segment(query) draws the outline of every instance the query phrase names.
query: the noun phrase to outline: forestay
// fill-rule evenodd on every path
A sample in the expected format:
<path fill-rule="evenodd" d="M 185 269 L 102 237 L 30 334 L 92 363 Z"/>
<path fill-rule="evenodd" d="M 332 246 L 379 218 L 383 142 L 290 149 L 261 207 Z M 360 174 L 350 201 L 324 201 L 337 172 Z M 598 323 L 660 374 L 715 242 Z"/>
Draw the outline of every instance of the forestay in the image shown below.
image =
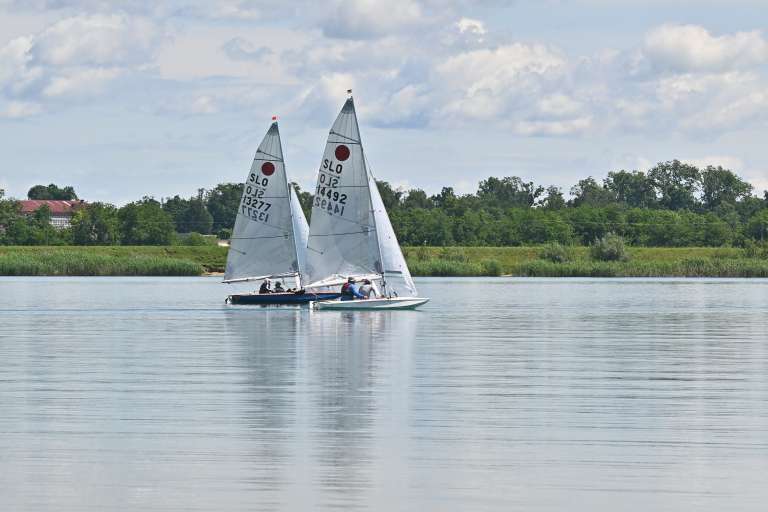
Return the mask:
<path fill-rule="evenodd" d="M 349 97 L 331 128 L 319 172 L 314 198 L 307 252 L 307 278 L 310 285 L 316 287 L 341 284 L 349 276 L 383 280 L 385 292 L 415 296 L 416 291 L 374 180 L 367 167 L 361 142 L 353 100 Z"/>
<path fill-rule="evenodd" d="M 246 181 L 236 218 L 229 251 L 224 281 L 228 282 L 273 277 L 298 276 L 302 269 L 301 265 L 305 244 L 300 233 L 306 232 L 306 221 L 294 193 L 290 191 L 285 171 L 282 148 L 277 123 L 273 122 L 258 149 Z"/>

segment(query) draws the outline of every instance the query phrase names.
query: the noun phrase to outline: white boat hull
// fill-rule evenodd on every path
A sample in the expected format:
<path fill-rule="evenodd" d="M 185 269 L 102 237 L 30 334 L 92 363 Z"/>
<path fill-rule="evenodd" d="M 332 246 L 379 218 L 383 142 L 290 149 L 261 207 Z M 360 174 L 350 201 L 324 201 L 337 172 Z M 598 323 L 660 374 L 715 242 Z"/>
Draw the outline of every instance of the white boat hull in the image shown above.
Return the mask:
<path fill-rule="evenodd" d="M 339 300 L 335 300 L 319 302 L 314 302 L 314 308 L 320 310 L 394 310 L 413 309 L 428 302 L 429 298 L 409 297 L 396 297 L 392 298 L 349 300 L 343 301 Z"/>

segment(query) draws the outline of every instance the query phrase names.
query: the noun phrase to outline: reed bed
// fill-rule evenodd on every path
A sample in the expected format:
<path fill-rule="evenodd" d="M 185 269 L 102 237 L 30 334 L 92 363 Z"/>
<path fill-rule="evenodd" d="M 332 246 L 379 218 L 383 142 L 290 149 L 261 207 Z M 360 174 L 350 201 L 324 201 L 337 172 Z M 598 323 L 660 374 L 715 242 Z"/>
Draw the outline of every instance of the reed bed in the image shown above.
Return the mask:
<path fill-rule="evenodd" d="M 50 250 L 0 253 L 0 275 L 13 276 L 176 276 L 198 276 L 205 271 L 200 263 L 186 259 L 159 256 L 141 255 L 128 255 L 90 254 L 83 251 L 70 251 L 58 248 Z"/>
<path fill-rule="evenodd" d="M 596 261 L 590 257 L 588 247 L 568 247 L 569 257 L 564 261 L 554 262 L 544 247 L 491 247 L 447 248 L 419 247 L 403 249 L 412 272 L 415 276 L 472 276 L 503 275 L 527 277 L 740 277 L 768 277 L 768 258 L 752 258 L 740 248 L 629 248 L 629 261 Z M 493 272 L 486 272 L 482 265 L 490 261 Z"/>
<path fill-rule="evenodd" d="M 568 247 L 568 259 L 559 263 L 550 260 L 544 247 L 407 247 L 403 249 L 413 276 L 497 276 L 501 275 L 543 277 L 768 277 L 768 259 L 764 255 L 757 257 L 741 248 L 628 248 L 629 261 L 596 261 L 590 257 L 588 247 Z M 199 275 L 205 272 L 221 272 L 225 267 L 227 248 L 211 246 L 182 246 L 16 247 L 0 246 L 0 275 L 10 275 L 177 276 Z"/>

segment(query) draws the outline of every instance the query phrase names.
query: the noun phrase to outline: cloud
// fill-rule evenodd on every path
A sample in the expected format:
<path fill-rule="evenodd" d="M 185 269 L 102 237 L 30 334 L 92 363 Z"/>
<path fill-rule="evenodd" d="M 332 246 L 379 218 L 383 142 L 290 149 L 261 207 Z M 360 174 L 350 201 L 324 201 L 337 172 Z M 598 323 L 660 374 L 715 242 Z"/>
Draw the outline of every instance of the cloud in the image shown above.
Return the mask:
<path fill-rule="evenodd" d="M 29 102 L 11 101 L 0 111 L 0 117 L 11 119 L 17 119 L 34 116 L 42 112 L 42 107 L 38 104 Z"/>
<path fill-rule="evenodd" d="M 5 99 L 12 108 L 8 111 L 16 117 L 39 113 L 47 101 L 60 101 L 66 98 L 84 98 L 103 93 L 110 82 L 130 71 L 140 70 L 151 61 L 164 36 L 154 23 L 148 19 L 120 14 L 94 14 L 67 17 L 53 23 L 39 33 L 15 38 L 0 47 L 0 100 Z"/>
<path fill-rule="evenodd" d="M 66 96 L 75 97 L 85 97 L 101 93 L 109 82 L 121 74 L 120 70 L 116 68 L 80 68 L 78 69 L 70 69 L 60 75 L 52 76 L 49 82 L 43 89 L 42 94 L 44 97 L 53 98 Z"/>
<path fill-rule="evenodd" d="M 226 42 L 222 47 L 223 51 L 231 58 L 235 60 L 261 60 L 265 57 L 272 55 L 274 53 L 268 46 L 256 46 L 251 42 L 241 37 L 236 37 Z"/>
<path fill-rule="evenodd" d="M 488 120 L 503 118 L 518 107 L 527 108 L 541 96 L 547 93 L 564 74 L 566 63 L 560 53 L 543 45 L 529 45 L 517 43 L 492 49 L 473 50 L 448 57 L 445 61 L 436 66 L 436 83 L 447 89 L 448 100 L 441 109 L 443 116 L 469 119 Z"/>
<path fill-rule="evenodd" d="M 323 34 L 328 37 L 346 39 L 370 39 L 390 35 L 408 30 L 412 30 L 416 27 L 427 23 L 428 19 L 424 14 L 422 7 L 419 3 L 413 0 L 391 0 L 386 2 L 377 0 L 337 0 L 332 7 L 328 9 L 320 24 Z"/>
<path fill-rule="evenodd" d="M 456 22 L 455 25 L 459 32 L 463 34 L 466 33 L 472 34 L 478 36 L 484 36 L 487 32 L 483 22 L 479 20 L 467 18 L 463 17 Z"/>
<path fill-rule="evenodd" d="M 664 25 L 653 30 L 647 34 L 642 52 L 655 68 L 677 72 L 724 71 L 747 68 L 764 63 L 768 60 L 768 44 L 759 31 L 739 32 L 730 35 L 714 36 L 703 27 L 694 25 Z"/>
<path fill-rule="evenodd" d="M 69 65 L 103 65 L 134 64 L 146 61 L 158 44 L 159 34 L 154 24 L 146 19 L 115 14 L 111 15 L 79 15 L 64 19 L 54 24 L 35 37 L 34 46 L 31 50 L 35 61 L 56 66 Z"/>

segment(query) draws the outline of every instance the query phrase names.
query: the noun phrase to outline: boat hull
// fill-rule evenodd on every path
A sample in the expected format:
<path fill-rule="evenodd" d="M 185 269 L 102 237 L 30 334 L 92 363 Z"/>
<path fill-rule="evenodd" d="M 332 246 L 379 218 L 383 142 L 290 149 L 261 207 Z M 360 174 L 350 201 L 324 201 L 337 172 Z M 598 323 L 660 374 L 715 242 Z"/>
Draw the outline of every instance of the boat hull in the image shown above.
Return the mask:
<path fill-rule="evenodd" d="M 280 293 L 260 294 L 256 293 L 242 294 L 235 294 L 231 295 L 227 298 L 227 302 L 231 304 L 246 305 L 296 305 L 307 304 L 311 302 L 332 300 L 340 297 L 340 293 L 330 292 L 326 293 L 323 292 L 319 293 L 306 293 L 302 294 L 290 293 Z"/>
<path fill-rule="evenodd" d="M 396 297 L 392 298 L 388 298 L 361 300 L 346 300 L 348 301 L 334 300 L 314 303 L 314 308 L 320 310 L 396 310 L 413 309 L 428 302 L 429 298 L 407 297 Z"/>

